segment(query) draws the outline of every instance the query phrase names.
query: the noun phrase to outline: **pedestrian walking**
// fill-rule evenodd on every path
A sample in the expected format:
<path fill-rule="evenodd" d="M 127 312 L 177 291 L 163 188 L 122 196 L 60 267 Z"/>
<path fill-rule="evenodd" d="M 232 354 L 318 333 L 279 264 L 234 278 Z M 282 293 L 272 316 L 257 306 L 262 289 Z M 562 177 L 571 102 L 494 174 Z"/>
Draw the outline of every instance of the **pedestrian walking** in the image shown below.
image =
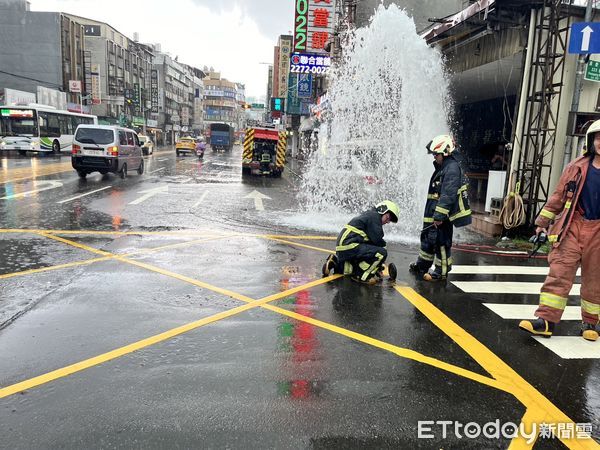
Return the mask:
<path fill-rule="evenodd" d="M 448 135 L 438 135 L 426 147 L 429 153 L 434 155 L 434 172 L 430 180 L 424 215 L 419 256 L 416 262 L 410 263 L 409 270 L 426 281 L 440 281 L 445 280 L 452 267 L 451 251 L 453 235 L 453 227 L 462 227 L 471 223 L 471 211 L 469 205 L 467 190 L 468 186 L 464 181 L 463 173 L 459 163 L 452 154 L 456 148 L 452 137 Z"/>
<path fill-rule="evenodd" d="M 536 320 L 522 320 L 518 327 L 532 334 L 550 338 L 563 313 L 578 269 L 581 265 L 581 305 L 582 323 L 581 334 L 584 339 L 594 341 L 598 339 L 598 327 L 600 308 L 600 278 L 597 273 L 600 262 L 600 120 L 592 123 L 587 132 L 584 155 L 569 164 L 563 172 L 556 188 L 536 219 L 536 234 L 546 233 L 551 247 L 548 257 L 549 273 L 541 289 L 539 305 L 535 313 Z"/>
<path fill-rule="evenodd" d="M 336 246 L 336 254 L 328 257 L 322 269 L 323 275 L 327 276 L 333 273 L 338 273 L 351 276 L 353 280 L 369 284 L 376 284 L 382 277 L 383 264 L 387 257 L 386 243 L 384 239 L 383 225 L 398 221 L 399 209 L 396 203 L 387 200 L 378 204 L 374 207 L 353 218 L 341 231 L 338 236 Z"/>

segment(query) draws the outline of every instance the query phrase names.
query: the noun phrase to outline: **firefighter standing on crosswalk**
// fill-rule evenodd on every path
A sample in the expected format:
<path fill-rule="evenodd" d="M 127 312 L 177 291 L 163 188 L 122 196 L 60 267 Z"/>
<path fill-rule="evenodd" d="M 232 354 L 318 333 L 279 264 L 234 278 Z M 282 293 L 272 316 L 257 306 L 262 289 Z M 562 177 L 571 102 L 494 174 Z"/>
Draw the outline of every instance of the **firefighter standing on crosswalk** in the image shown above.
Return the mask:
<path fill-rule="evenodd" d="M 430 181 L 421 234 L 421 246 L 417 261 L 410 264 L 410 270 L 427 281 L 436 281 L 445 280 L 452 265 L 451 251 L 454 226 L 461 227 L 471 223 L 471 211 L 469 207 L 467 192 L 467 186 L 464 182 L 462 170 L 458 162 L 452 155 L 455 149 L 455 145 L 452 137 L 448 135 L 441 135 L 434 138 L 426 147 L 429 153 L 434 154 L 434 172 Z M 434 269 L 429 271 L 433 263 Z"/>
<path fill-rule="evenodd" d="M 550 337 L 561 318 L 579 266 L 581 266 L 581 280 L 582 338 L 595 342 L 598 338 L 598 326 L 600 310 L 600 277 L 597 272 L 600 265 L 600 120 L 592 123 L 587 132 L 585 153 L 566 167 L 559 181 L 556 189 L 536 219 L 536 234 L 546 233 L 552 248 L 548 256 L 550 268 L 549 273 L 541 289 L 539 306 L 535 313 L 537 320 L 525 320 L 520 322 L 519 327 L 535 335 Z"/>

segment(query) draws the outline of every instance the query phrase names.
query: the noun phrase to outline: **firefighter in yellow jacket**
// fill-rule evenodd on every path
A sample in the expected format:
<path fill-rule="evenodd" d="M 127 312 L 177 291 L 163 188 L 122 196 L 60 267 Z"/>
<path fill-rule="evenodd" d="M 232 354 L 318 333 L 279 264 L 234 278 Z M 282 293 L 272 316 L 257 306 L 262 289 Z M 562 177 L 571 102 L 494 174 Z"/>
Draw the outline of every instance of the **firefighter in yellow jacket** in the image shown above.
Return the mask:
<path fill-rule="evenodd" d="M 566 167 L 554 192 L 536 219 L 536 233 L 546 232 L 552 248 L 547 258 L 551 269 L 541 289 L 539 306 L 535 313 L 537 320 L 525 320 L 520 322 L 519 327 L 532 334 L 551 338 L 555 326 L 561 318 L 578 269 L 581 265 L 581 285 L 582 337 L 587 340 L 594 341 L 598 339 L 598 327 L 600 308 L 600 278 L 597 271 L 600 266 L 600 120 L 592 123 L 587 132 L 585 153 Z"/>

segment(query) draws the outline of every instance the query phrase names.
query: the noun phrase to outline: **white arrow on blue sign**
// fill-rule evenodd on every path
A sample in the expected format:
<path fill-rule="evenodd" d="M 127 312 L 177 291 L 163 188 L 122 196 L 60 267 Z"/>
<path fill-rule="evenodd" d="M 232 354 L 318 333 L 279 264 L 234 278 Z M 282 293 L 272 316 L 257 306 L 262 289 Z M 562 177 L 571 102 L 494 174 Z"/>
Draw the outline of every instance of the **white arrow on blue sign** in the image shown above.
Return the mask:
<path fill-rule="evenodd" d="M 580 23 L 575 23 L 571 26 L 568 52 L 574 54 L 589 54 L 600 53 L 600 22 L 578 22 Z"/>

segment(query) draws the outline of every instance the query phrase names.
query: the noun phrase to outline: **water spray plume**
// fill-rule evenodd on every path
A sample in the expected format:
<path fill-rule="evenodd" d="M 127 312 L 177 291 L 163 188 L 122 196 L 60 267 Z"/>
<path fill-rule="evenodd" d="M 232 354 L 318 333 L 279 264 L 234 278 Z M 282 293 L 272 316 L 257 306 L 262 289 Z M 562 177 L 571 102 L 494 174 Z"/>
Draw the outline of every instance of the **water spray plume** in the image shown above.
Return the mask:
<path fill-rule="evenodd" d="M 447 78 L 441 54 L 428 46 L 417 34 L 413 20 L 395 4 L 386 8 L 381 4 L 368 26 L 354 31 L 345 41 L 342 60 L 332 73 L 327 94 L 328 102 L 318 133 L 319 149 L 311 154 L 302 183 L 301 202 L 306 211 L 313 214 L 345 217 L 363 210 L 384 199 L 394 200 L 401 207 L 397 233 L 408 236 L 422 229 L 422 216 L 428 181 L 433 169 L 431 156 L 427 155 L 425 146 L 436 135 L 449 133 L 449 113 L 451 109 Z"/>

